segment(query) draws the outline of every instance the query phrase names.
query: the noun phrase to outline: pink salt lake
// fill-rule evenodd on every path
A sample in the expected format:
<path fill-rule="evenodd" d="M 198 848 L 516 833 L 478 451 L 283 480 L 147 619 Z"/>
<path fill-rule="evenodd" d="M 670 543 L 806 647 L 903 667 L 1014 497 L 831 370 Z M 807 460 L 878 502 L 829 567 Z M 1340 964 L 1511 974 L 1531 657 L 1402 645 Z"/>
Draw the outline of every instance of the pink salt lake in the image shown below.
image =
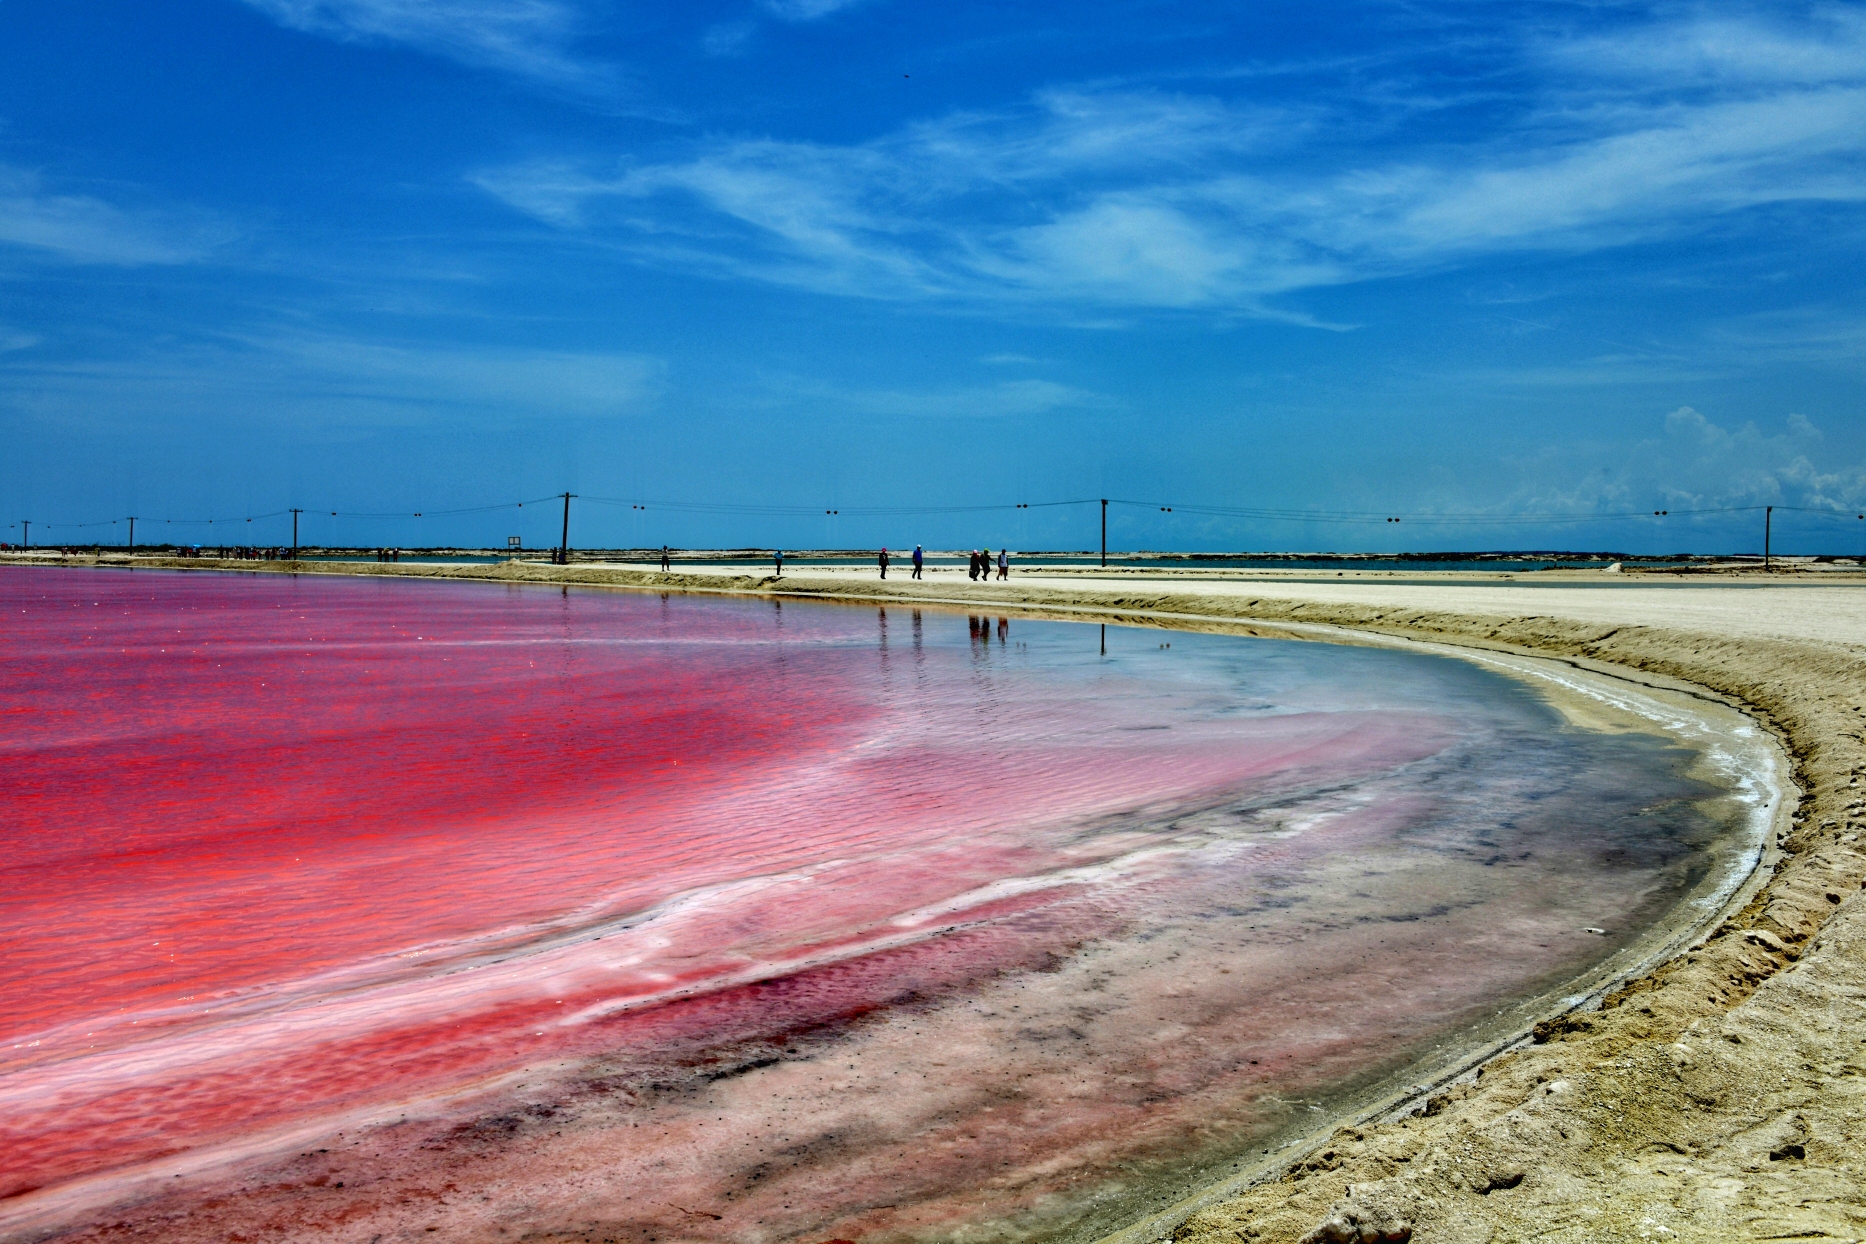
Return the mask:
<path fill-rule="evenodd" d="M 1339 645 L 1111 628 L 1066 623 L 838 606 L 409 582 L 8 569 L 0 573 L 8 640 L 0 675 L 0 1239 L 99 1238 L 119 1223 L 163 1239 L 558 1239 L 767 1241 L 1084 1238 L 1118 1226 L 1298 1129 L 1320 1109 L 1515 999 L 1560 985 L 1669 910 L 1704 874 L 1724 824 L 1683 749 L 1649 735 L 1581 732 L 1517 680 L 1446 657 Z"/>

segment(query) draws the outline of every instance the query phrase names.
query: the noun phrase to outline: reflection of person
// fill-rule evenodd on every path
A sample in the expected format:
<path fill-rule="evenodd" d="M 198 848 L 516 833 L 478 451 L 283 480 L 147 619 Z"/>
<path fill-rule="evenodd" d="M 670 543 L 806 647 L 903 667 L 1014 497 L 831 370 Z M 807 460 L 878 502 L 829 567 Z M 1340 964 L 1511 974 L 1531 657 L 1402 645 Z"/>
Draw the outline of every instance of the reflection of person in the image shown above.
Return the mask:
<path fill-rule="evenodd" d="M 880 572 L 880 578 L 885 580 L 890 563 L 889 555 L 887 550 L 884 546 L 879 552 L 878 561 Z"/>
<path fill-rule="evenodd" d="M 921 579 L 923 566 L 923 551 L 921 546 L 917 544 L 912 555 L 913 568 L 911 576 L 914 579 Z"/>
<path fill-rule="evenodd" d="M 775 575 L 780 578 L 782 573 L 783 554 L 781 549 L 774 550 Z"/>

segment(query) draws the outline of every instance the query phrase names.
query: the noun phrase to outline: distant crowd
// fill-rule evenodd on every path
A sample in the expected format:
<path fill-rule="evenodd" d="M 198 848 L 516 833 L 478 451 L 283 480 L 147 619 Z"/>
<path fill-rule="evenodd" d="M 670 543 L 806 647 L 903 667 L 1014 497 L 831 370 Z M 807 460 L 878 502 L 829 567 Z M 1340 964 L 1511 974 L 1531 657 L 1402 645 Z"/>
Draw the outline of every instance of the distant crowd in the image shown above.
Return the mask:
<path fill-rule="evenodd" d="M 970 550 L 968 562 L 968 578 L 975 582 L 988 581 L 992 578 L 994 566 L 993 554 L 988 548 Z M 918 580 L 924 577 L 926 555 L 922 546 L 916 544 L 911 555 L 911 578 Z M 1010 567 L 1008 549 L 1000 549 L 996 556 L 995 565 L 997 580 L 1008 580 Z M 889 550 L 883 547 L 876 553 L 880 579 L 886 579 L 893 560 Z M 785 553 L 779 549 L 773 551 L 774 572 L 777 577 L 782 577 Z M 666 573 L 670 568 L 670 550 L 664 546 L 661 555 L 660 569 Z"/>

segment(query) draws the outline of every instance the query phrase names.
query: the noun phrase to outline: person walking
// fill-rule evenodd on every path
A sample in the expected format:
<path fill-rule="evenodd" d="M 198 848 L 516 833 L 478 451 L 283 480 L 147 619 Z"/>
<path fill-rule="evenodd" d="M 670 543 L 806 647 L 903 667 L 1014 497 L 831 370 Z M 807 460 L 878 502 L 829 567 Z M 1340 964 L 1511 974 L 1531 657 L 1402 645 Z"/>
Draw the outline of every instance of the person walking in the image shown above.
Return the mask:
<path fill-rule="evenodd" d="M 998 577 L 1000 581 L 1008 580 L 1008 549 L 1001 547 L 998 557 Z"/>
<path fill-rule="evenodd" d="M 777 578 L 782 576 L 783 553 L 781 549 L 775 549 L 774 552 L 775 574 Z"/>
<path fill-rule="evenodd" d="M 660 564 L 660 570 L 664 573 L 669 572 L 671 568 L 671 564 L 670 551 L 669 547 L 664 545 L 661 551 Z"/>
<path fill-rule="evenodd" d="M 924 556 L 922 547 L 917 543 L 912 556 L 913 569 L 910 577 L 917 580 L 922 578 Z"/>
<path fill-rule="evenodd" d="M 887 573 L 890 563 L 889 555 L 887 549 L 884 547 L 879 550 L 878 561 L 880 573 L 879 577 L 883 580 L 887 578 Z"/>

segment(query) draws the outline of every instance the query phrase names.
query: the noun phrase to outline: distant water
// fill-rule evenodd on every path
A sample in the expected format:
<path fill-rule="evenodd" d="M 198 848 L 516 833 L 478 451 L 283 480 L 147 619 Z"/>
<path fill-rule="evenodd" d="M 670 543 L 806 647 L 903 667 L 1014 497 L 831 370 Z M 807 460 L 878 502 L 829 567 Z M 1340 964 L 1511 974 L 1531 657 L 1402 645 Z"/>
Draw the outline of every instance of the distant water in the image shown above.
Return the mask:
<path fill-rule="evenodd" d="M 1111 1223 L 1189 1177 L 1298 1123 L 1331 1093 L 1406 1062 L 1424 1043 L 1596 962 L 1695 883 L 1721 830 L 1681 750 L 1648 736 L 1580 733 L 1517 682 L 1454 659 L 1386 650 L 1117 628 L 1092 626 L 920 611 L 453 583 L 4 568 L 7 650 L 0 674 L 0 1198 L 40 1214 L 73 1182 L 217 1147 L 235 1153 L 277 1131 L 537 1069 L 499 1129 L 472 1133 L 499 1229 L 568 1230 L 599 1220 L 615 1239 L 907 1239 L 1065 1233 Z M 381 1164 L 443 1159 L 371 1140 Z"/>
<path fill-rule="evenodd" d="M 1615 554 L 1550 556 L 1502 554 L 1466 557 L 1352 555 L 1336 557 L 1198 555 L 1194 557 L 1109 556 L 1108 567 L 1148 569 L 1353 570 L 1432 572 L 1455 570 L 1481 570 L 1503 572 L 1532 572 L 1552 569 L 1601 568 L 1616 560 L 1639 565 L 1645 560 Z M 1101 567 L 1098 555 L 1039 554 L 1012 554 L 1012 572 L 1029 567 Z M 875 566 L 873 554 L 857 557 L 833 555 L 786 557 L 785 566 L 799 570 L 815 566 Z M 693 561 L 695 565 L 771 568 L 771 559 L 767 557 L 709 557 Z M 965 566 L 966 557 L 926 557 L 926 566 Z M 911 557 L 894 550 L 895 573 L 905 574 Z M 621 551 L 622 557 L 643 558 L 655 555 L 653 550 Z M 673 569 L 677 571 L 690 563 L 675 553 Z"/>

